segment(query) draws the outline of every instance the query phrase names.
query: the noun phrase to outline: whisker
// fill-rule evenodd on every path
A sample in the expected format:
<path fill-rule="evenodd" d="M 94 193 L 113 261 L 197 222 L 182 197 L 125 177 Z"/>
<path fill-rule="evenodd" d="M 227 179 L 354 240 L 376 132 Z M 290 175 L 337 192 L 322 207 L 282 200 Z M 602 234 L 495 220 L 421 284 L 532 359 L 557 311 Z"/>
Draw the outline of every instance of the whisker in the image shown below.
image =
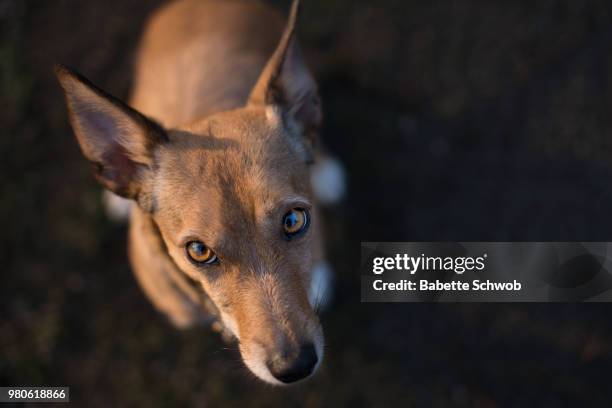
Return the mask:
<path fill-rule="evenodd" d="M 320 310 L 322 299 L 322 291 L 323 293 L 322 286 L 323 286 L 320 282 L 319 285 L 317 287 L 317 293 L 316 293 L 314 309 L 317 314 L 321 311 Z"/>

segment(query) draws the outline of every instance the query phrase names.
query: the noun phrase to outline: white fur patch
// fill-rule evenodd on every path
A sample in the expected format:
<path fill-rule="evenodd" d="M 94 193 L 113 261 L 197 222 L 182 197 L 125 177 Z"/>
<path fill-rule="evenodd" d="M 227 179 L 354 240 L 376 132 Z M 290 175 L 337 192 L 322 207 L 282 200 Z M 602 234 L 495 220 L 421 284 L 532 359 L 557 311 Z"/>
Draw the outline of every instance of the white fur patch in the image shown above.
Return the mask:
<path fill-rule="evenodd" d="M 120 223 L 127 221 L 130 215 L 131 209 L 132 209 L 133 201 L 121 197 L 107 190 L 104 190 L 102 198 L 103 205 L 105 209 L 106 214 L 111 220 L 115 222 Z"/>
<path fill-rule="evenodd" d="M 251 371 L 255 375 L 262 380 L 268 383 L 275 385 L 286 385 L 275 378 L 270 372 L 265 362 L 266 357 L 265 355 L 265 351 L 262 347 L 257 345 L 253 345 L 248 355 L 241 350 L 241 354 L 243 358 L 244 363 Z"/>
<path fill-rule="evenodd" d="M 281 112 L 279 107 L 275 105 L 268 105 L 265 110 L 266 118 L 270 126 L 275 127 L 280 127 L 281 125 Z"/>
<path fill-rule="evenodd" d="M 266 119 L 269 125 L 273 128 L 279 129 L 283 128 L 288 136 L 291 148 L 302 160 L 307 161 L 309 156 L 305 146 L 302 133 L 302 129 L 299 123 L 295 121 L 291 115 L 287 115 L 283 118 L 282 109 L 276 105 L 270 105 L 266 107 Z"/>
<path fill-rule="evenodd" d="M 308 296 L 311 306 L 319 311 L 325 311 L 331 302 L 333 287 L 333 271 L 330 265 L 325 261 L 320 261 L 313 267 L 309 291 Z"/>
<path fill-rule="evenodd" d="M 346 181 L 344 168 L 339 161 L 330 157 L 324 157 L 315 163 L 311 172 L 311 181 L 314 192 L 318 200 L 323 204 L 333 204 L 339 202 L 343 197 L 346 191 Z"/>
<path fill-rule="evenodd" d="M 223 322 L 223 323 L 229 332 L 239 340 L 241 339 L 239 337 L 238 326 L 234 318 L 226 313 L 221 312 L 221 318 Z"/>

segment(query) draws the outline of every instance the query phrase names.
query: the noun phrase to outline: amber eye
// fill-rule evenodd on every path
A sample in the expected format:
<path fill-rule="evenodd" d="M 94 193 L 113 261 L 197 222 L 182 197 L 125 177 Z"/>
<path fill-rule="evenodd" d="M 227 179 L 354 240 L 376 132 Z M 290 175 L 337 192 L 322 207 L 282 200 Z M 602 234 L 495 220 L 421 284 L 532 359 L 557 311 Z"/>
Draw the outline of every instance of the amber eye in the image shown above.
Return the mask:
<path fill-rule="evenodd" d="M 212 264 L 218 262 L 218 258 L 214 252 L 204 244 L 199 241 L 192 241 L 187 244 L 186 248 L 188 256 L 193 262 L 200 264 Z"/>
<path fill-rule="evenodd" d="M 308 229 L 309 223 L 309 215 L 306 209 L 299 208 L 294 208 L 285 214 L 283 218 L 283 226 L 284 232 L 286 237 L 290 239 L 303 233 Z"/>

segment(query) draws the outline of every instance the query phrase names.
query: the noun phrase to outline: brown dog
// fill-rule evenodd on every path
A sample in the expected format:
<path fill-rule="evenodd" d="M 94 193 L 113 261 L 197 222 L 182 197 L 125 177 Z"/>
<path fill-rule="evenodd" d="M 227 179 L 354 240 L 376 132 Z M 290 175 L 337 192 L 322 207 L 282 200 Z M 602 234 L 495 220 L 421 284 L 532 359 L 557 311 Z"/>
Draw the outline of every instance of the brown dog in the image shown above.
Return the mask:
<path fill-rule="evenodd" d="M 56 73 L 65 92 L 71 123 L 85 157 L 95 164 L 96 177 L 109 191 L 136 202 L 131 211 L 129 250 L 131 263 L 141 286 L 157 308 L 166 314 L 175 325 L 183 328 L 209 319 L 211 308 L 227 331 L 238 339 L 244 363 L 260 378 L 273 384 L 290 383 L 306 377 L 315 371 L 323 357 L 323 332 L 312 305 L 327 292 L 320 231 L 311 178 L 315 160 L 314 141 L 322 118 L 317 87 L 302 59 L 294 36 L 299 4 L 294 2 L 285 30 L 280 14 L 255 1 L 185 1 L 172 2 L 152 16 L 140 47 L 131 109 L 66 67 L 58 67 Z M 338 180 L 337 167 L 322 176 Z M 343 187 L 336 182 L 336 192 Z"/>

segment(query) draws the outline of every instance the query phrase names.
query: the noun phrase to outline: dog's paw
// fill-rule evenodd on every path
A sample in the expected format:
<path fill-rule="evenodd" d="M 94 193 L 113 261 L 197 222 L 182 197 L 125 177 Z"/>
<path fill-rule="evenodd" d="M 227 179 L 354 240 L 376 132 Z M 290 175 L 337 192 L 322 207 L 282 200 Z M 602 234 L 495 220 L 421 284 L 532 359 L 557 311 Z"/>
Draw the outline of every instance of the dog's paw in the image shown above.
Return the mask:
<path fill-rule="evenodd" d="M 331 267 L 326 261 L 319 261 L 313 267 L 309 291 L 308 295 L 311 306 L 316 310 L 320 312 L 325 311 L 329 306 L 332 299 L 334 275 L 333 269 Z"/>
<path fill-rule="evenodd" d="M 106 214 L 108 218 L 115 222 L 119 223 L 126 222 L 130 215 L 131 210 L 133 203 L 132 201 L 121 197 L 107 190 L 103 190 L 102 201 Z"/>
<path fill-rule="evenodd" d="M 340 161 L 328 156 L 324 156 L 314 164 L 311 174 L 311 182 L 315 195 L 320 203 L 325 204 L 334 204 L 340 201 L 343 197 L 346 191 L 346 180 L 344 168 Z"/>

